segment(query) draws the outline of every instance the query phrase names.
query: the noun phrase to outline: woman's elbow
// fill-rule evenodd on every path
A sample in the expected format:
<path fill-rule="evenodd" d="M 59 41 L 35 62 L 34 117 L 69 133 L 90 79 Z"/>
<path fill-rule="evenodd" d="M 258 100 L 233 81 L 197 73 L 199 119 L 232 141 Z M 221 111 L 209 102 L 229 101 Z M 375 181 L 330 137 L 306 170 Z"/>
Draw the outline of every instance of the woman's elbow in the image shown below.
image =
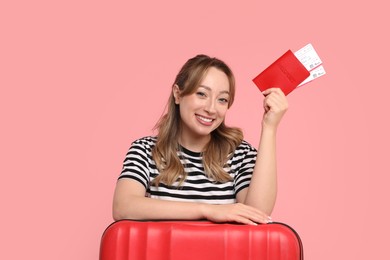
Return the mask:
<path fill-rule="evenodd" d="M 112 216 L 115 221 L 117 221 L 125 219 L 137 220 L 141 220 L 143 219 L 139 216 L 128 207 L 124 208 L 124 207 L 115 206 L 113 207 Z"/>
<path fill-rule="evenodd" d="M 118 221 L 124 219 L 124 217 L 119 213 L 121 212 L 114 211 L 113 210 L 112 215 L 114 221 Z"/>
<path fill-rule="evenodd" d="M 117 205 L 114 203 L 112 211 L 112 216 L 115 222 L 116 221 L 117 221 L 125 219 L 131 219 L 131 214 L 129 214 L 128 210 L 125 210 L 125 208 L 120 206 L 121 205 Z"/>

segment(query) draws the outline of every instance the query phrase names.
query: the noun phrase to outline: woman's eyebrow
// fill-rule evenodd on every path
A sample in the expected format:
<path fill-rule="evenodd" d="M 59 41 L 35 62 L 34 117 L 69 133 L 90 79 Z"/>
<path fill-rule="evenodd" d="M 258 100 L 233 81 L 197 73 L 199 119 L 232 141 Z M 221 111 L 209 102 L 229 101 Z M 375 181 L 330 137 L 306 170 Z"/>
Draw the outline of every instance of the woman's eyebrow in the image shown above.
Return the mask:
<path fill-rule="evenodd" d="M 204 85 L 203 85 L 198 86 L 201 87 L 209 91 L 213 90 L 209 87 Z M 220 91 L 220 94 L 225 94 L 225 93 L 229 95 L 230 94 L 229 91 Z"/>

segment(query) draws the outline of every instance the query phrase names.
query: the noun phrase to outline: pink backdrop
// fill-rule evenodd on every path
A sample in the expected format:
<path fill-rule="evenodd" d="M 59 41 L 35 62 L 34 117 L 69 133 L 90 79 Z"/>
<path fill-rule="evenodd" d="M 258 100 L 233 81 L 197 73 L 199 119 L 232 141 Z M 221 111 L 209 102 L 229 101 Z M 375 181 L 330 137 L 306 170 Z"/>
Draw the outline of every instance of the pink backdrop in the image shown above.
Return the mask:
<path fill-rule="evenodd" d="M 289 96 L 290 108 L 280 128 L 278 145 L 279 167 L 279 195 L 273 218 L 291 225 L 299 232 L 303 240 L 306 259 L 389 259 L 388 242 L 389 153 L 389 92 L 388 74 L 389 47 L 388 26 L 390 22 L 386 0 L 350 1 L 252 1 L 200 0 L 192 2 L 175 0 L 163 1 L 77 1 L 21 0 L 17 1 L 2 1 L 0 5 L 0 41 L 1 185 L 1 242 L 0 259 L 91 259 L 97 259 L 100 237 L 106 226 L 111 223 L 111 204 L 114 186 L 126 152 L 133 139 L 153 133 L 151 129 L 163 110 L 171 84 L 179 68 L 187 59 L 200 52 L 220 57 L 229 63 L 235 72 L 239 88 L 236 101 L 228 117 L 228 124 L 242 127 L 248 141 L 257 146 L 262 112 L 262 96 L 250 79 L 288 49 L 296 50 L 311 42 L 323 60 L 327 75 L 294 92 Z"/>

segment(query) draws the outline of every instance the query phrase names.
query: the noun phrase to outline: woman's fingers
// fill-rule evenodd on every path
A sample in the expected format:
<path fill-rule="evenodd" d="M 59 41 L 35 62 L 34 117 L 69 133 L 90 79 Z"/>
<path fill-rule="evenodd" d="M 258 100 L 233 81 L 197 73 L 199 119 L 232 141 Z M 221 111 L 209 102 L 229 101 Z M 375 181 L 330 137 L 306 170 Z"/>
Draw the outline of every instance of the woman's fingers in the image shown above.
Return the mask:
<path fill-rule="evenodd" d="M 237 204 L 238 207 L 243 207 L 237 212 L 242 215 L 241 216 L 257 223 L 267 223 L 268 219 L 268 216 L 264 213 L 260 211 L 255 208 L 242 204 Z"/>
<path fill-rule="evenodd" d="M 267 126 L 276 127 L 279 123 L 284 114 L 287 110 L 288 108 L 288 104 L 286 96 L 284 94 L 281 89 L 277 88 L 271 88 L 264 91 L 262 92 L 265 96 L 263 105 L 264 107 L 264 112 L 265 110 L 263 121 Z"/>
<path fill-rule="evenodd" d="M 209 220 L 215 222 L 236 222 L 246 224 L 255 225 L 258 223 L 269 223 L 271 219 L 266 214 L 255 208 L 239 203 L 223 205 L 209 205 L 207 212 L 204 216 Z"/>
<path fill-rule="evenodd" d="M 279 108 L 282 110 L 286 109 L 288 107 L 288 103 L 286 97 L 282 91 L 278 88 L 271 88 L 273 89 L 268 89 L 266 93 L 267 93 L 265 97 L 264 102 L 269 105 L 271 105 L 271 104 L 275 106 L 275 108 Z"/>
<path fill-rule="evenodd" d="M 268 95 L 270 95 L 268 94 L 275 92 L 273 93 L 278 93 L 284 96 L 284 95 L 283 91 L 279 88 L 269 88 L 262 92 L 263 94 L 263 95 L 267 96 Z"/>

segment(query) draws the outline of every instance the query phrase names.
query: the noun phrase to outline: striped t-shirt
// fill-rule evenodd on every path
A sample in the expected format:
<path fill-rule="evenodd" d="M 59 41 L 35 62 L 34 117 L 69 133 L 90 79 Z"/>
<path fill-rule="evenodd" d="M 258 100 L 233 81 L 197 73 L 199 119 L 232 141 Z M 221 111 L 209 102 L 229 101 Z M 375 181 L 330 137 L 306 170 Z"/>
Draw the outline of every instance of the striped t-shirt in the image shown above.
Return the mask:
<path fill-rule="evenodd" d="M 145 196 L 159 199 L 177 201 L 199 202 L 213 204 L 230 204 L 236 202 L 236 194 L 241 190 L 249 186 L 256 159 L 257 150 L 244 140 L 236 149 L 233 156 L 228 160 L 225 169 L 231 176 L 233 180 L 223 183 L 219 183 L 214 181 L 206 176 L 202 162 L 202 154 L 200 153 L 191 151 L 183 147 L 180 148 L 177 153 L 187 174 L 185 181 L 179 186 L 178 181 L 171 186 L 168 186 L 161 182 L 158 187 L 150 184 L 159 173 L 152 157 L 152 150 L 156 143 L 156 137 L 149 136 L 137 140 L 133 142 L 127 154 L 123 164 L 123 168 L 119 179 L 124 178 L 129 178 L 138 181 L 145 187 L 146 191 Z"/>

